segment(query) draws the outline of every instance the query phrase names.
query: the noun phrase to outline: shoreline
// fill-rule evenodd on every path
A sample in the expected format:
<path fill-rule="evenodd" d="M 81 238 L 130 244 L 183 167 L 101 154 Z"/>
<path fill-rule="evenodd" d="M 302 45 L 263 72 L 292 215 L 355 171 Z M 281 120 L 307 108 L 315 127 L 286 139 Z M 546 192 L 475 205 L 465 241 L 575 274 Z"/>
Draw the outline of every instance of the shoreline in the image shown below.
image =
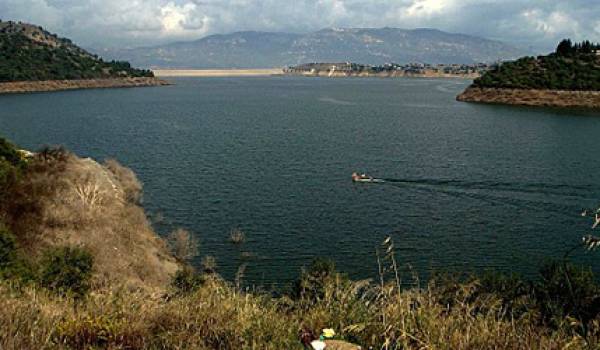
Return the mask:
<path fill-rule="evenodd" d="M 539 90 L 488 88 L 479 88 L 471 86 L 455 98 L 459 101 L 466 102 L 530 106 L 558 107 L 565 108 L 579 107 L 583 108 L 600 109 L 600 91 L 578 91 L 556 90 Z"/>
<path fill-rule="evenodd" d="M 340 78 L 444 78 L 475 79 L 481 75 L 477 73 L 461 74 L 434 73 L 428 72 L 420 74 L 416 73 L 395 72 L 381 72 L 377 73 L 367 72 L 345 72 L 339 71 L 333 72 L 327 71 L 305 72 L 291 72 L 278 68 L 266 68 L 262 69 L 158 69 L 152 70 L 158 78 L 179 77 L 196 77 L 200 78 L 213 77 L 257 77 L 280 76 L 317 77 Z"/>
<path fill-rule="evenodd" d="M 155 77 L 130 77 L 128 78 L 90 79 L 74 80 L 57 80 L 35 81 L 0 82 L 0 94 L 15 94 L 22 93 L 45 92 L 85 89 L 114 88 L 122 88 L 145 87 L 173 85 L 165 80 L 159 79 Z"/>
<path fill-rule="evenodd" d="M 459 74 L 435 73 L 431 72 L 421 73 L 408 73 L 395 71 L 374 73 L 370 72 L 350 72 L 336 71 L 332 72 L 328 71 L 318 71 L 314 72 L 286 72 L 285 75 L 290 76 L 313 77 L 340 78 L 423 78 L 427 79 L 432 78 L 444 78 L 467 79 L 475 79 L 481 76 L 477 73 Z"/>
<path fill-rule="evenodd" d="M 231 77 L 253 77 L 276 76 L 284 75 L 283 69 L 275 68 L 265 68 L 263 69 L 157 69 L 153 70 L 156 77 Z"/>

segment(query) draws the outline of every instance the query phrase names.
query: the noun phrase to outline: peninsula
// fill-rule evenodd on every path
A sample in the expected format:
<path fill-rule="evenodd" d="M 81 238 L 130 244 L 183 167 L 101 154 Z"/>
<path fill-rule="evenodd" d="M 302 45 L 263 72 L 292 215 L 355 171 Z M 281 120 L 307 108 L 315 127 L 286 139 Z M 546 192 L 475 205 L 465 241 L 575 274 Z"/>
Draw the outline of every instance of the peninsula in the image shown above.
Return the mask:
<path fill-rule="evenodd" d="M 10 93 L 65 90 L 72 89 L 95 88 L 152 86 L 167 85 L 165 81 L 155 78 L 152 71 L 133 68 L 128 62 L 120 61 L 114 61 L 106 62 L 101 58 L 86 51 L 75 45 L 68 39 L 59 37 L 45 30 L 41 27 L 19 22 L 7 21 L 0 21 L 0 93 Z"/>
<path fill-rule="evenodd" d="M 538 106 L 600 108 L 600 45 L 593 44 L 588 41 L 574 44 L 569 40 L 563 40 L 558 46 L 555 52 L 545 56 L 531 57 L 525 57 L 516 61 L 503 63 L 474 80 L 473 84 L 457 97 L 458 101 Z"/>

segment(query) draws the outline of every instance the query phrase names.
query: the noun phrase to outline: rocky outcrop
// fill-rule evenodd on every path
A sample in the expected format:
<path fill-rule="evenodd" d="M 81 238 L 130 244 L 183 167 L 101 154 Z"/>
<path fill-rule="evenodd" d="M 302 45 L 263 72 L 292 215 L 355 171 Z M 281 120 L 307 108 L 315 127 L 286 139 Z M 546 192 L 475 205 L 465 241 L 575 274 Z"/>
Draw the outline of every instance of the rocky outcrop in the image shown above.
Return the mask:
<path fill-rule="evenodd" d="M 74 80 L 63 80 L 31 81 L 7 82 L 0 83 L 0 94 L 16 93 L 43 92 L 82 89 L 109 88 L 143 87 L 152 86 L 158 86 L 171 85 L 167 81 L 152 77 L 128 77 L 124 78 L 96 79 Z"/>
<path fill-rule="evenodd" d="M 510 89 L 488 88 L 479 88 L 471 86 L 462 93 L 456 97 L 458 101 L 488 103 L 533 106 L 566 107 L 578 107 L 600 109 L 600 91 L 577 91 L 543 90 Z"/>

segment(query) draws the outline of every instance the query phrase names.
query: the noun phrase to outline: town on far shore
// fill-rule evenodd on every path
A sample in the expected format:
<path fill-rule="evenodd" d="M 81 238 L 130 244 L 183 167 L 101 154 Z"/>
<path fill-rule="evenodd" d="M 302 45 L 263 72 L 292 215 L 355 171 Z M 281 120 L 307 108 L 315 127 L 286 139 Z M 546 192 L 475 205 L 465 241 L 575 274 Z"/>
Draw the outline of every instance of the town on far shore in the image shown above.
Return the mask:
<path fill-rule="evenodd" d="M 500 62 L 493 63 L 459 64 L 439 64 L 417 63 L 402 64 L 392 63 L 386 63 L 382 65 L 373 65 L 348 62 L 342 62 L 340 63 L 307 63 L 284 68 L 284 73 L 292 75 L 315 76 L 390 76 L 446 76 L 467 77 L 472 78 L 480 76 L 484 73 L 493 69 L 498 66 Z"/>

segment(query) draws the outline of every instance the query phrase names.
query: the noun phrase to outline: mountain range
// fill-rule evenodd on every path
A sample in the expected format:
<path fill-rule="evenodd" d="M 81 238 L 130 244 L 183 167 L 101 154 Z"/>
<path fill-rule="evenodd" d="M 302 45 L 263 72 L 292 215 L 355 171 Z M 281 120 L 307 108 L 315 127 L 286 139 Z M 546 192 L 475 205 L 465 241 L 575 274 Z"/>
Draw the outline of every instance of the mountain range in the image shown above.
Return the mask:
<path fill-rule="evenodd" d="M 310 62 L 332 62 L 349 61 L 367 64 L 402 63 L 418 62 L 435 64 L 440 63 L 455 63 L 466 64 L 483 62 L 487 63 L 515 58 L 525 55 L 525 51 L 502 42 L 468 35 L 449 33 L 434 29 L 362 28 L 331 28 L 305 34 L 249 31 L 211 35 L 195 41 L 173 43 L 159 46 L 128 49 L 112 49 L 96 50 L 96 52 L 107 59 L 127 60 L 135 66 L 169 68 L 262 68 L 287 66 Z"/>

